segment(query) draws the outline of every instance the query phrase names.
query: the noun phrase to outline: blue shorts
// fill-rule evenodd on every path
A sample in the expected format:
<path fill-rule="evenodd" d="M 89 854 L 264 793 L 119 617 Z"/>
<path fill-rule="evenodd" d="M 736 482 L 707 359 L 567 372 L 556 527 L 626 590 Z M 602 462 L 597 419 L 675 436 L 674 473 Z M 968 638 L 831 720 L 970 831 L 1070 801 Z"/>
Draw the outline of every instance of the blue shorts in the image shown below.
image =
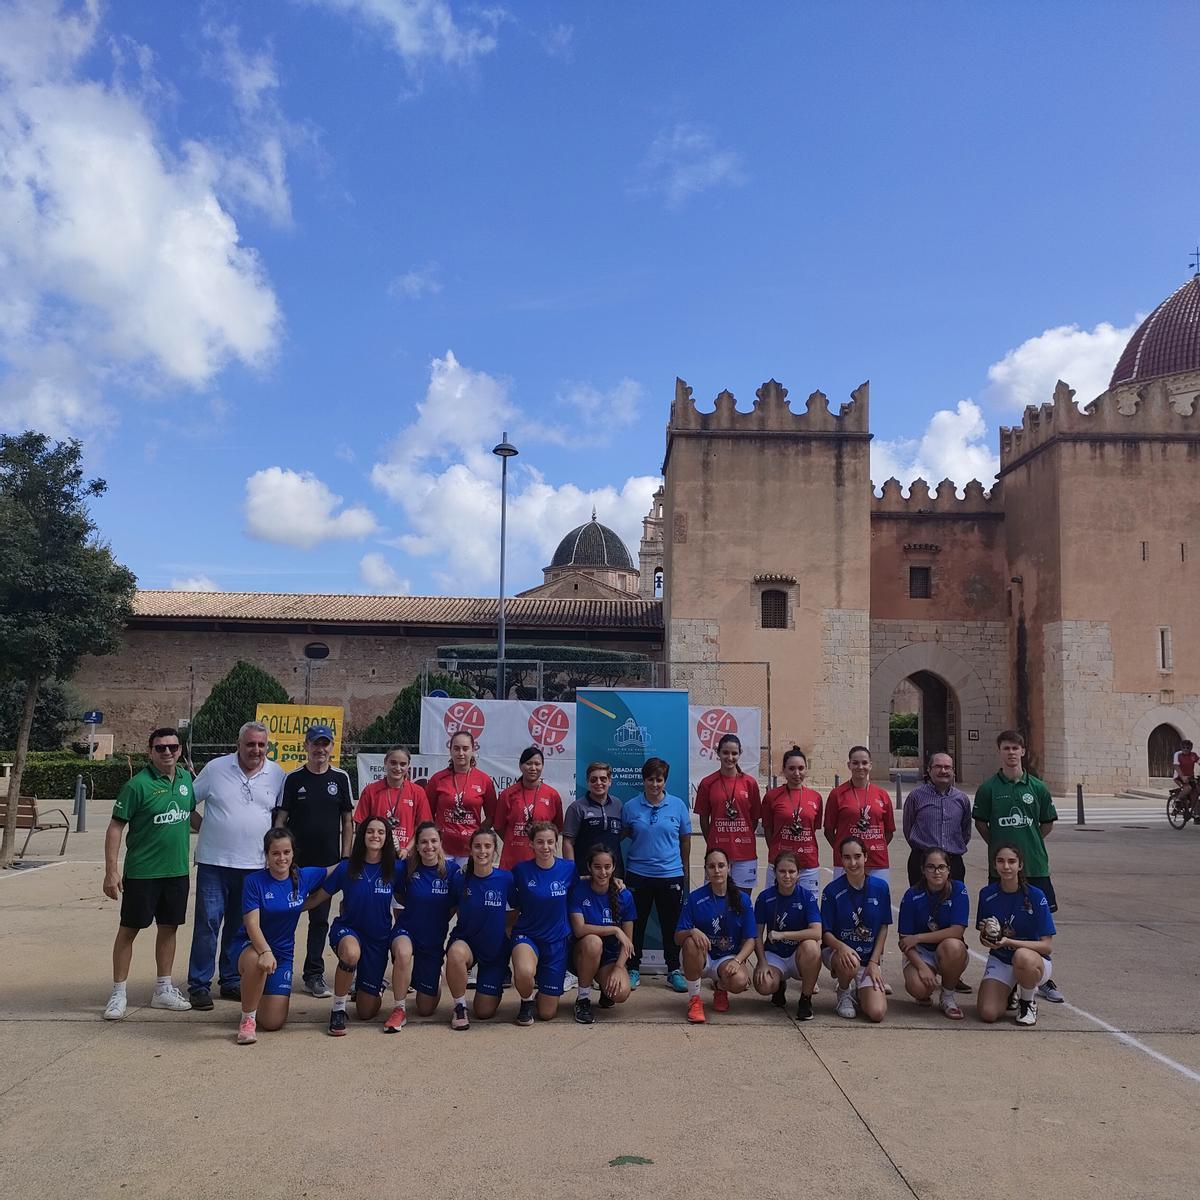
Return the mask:
<path fill-rule="evenodd" d="M 602 947 L 602 954 L 598 966 L 605 966 L 616 962 L 620 953 L 620 945 L 616 938 L 612 936 L 601 937 Z M 569 960 L 574 966 L 574 956 L 579 940 L 572 936 L 569 942 Z"/>
<path fill-rule="evenodd" d="M 481 959 L 475 947 L 468 938 L 452 935 L 450 942 L 461 941 L 467 945 L 471 952 L 476 971 L 476 979 L 475 990 L 477 995 L 502 996 L 509 963 L 508 956 L 488 960 Z"/>
<path fill-rule="evenodd" d="M 416 992 L 431 996 L 437 996 L 440 990 L 441 974 L 444 957 L 444 949 L 433 952 L 419 948 L 414 944 L 411 984 Z M 390 933 L 389 946 L 397 937 L 404 936 L 412 940 L 411 934 L 402 924 L 397 923 Z"/>
<path fill-rule="evenodd" d="M 339 942 L 346 936 L 353 936 L 359 944 L 360 956 L 355 975 L 355 989 L 373 996 L 382 996 L 391 942 L 373 943 L 365 939 L 350 925 L 338 919 L 330 926 L 329 945 L 336 955 Z"/>
<path fill-rule="evenodd" d="M 523 934 L 515 934 L 512 939 L 512 947 L 523 944 L 532 948 L 537 956 L 537 966 L 535 976 L 535 984 L 540 993 L 549 996 L 561 996 L 564 992 L 568 950 L 570 939 L 564 938 L 554 941 L 542 941 Z"/>
<path fill-rule="evenodd" d="M 262 995 L 290 996 L 292 988 L 294 942 L 287 950 L 286 954 L 281 953 L 272 945 L 271 949 L 276 958 L 277 968 L 266 977 Z M 239 960 L 242 954 L 250 945 L 249 938 L 243 937 L 234 941 L 231 946 L 232 959 L 236 964 Z"/>

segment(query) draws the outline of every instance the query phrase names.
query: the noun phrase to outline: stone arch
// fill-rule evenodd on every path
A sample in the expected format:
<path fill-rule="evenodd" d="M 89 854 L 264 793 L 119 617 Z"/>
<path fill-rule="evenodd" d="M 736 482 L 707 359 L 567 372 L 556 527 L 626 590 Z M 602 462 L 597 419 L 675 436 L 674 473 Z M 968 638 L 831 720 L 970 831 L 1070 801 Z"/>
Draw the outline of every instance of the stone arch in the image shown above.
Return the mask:
<path fill-rule="evenodd" d="M 1132 747 L 1136 769 L 1133 774 L 1145 783 L 1149 781 L 1147 749 L 1150 735 L 1159 725 L 1168 725 L 1177 729 L 1182 738 L 1200 746 L 1200 724 L 1192 713 L 1181 707 L 1160 704 L 1149 708 L 1134 725 L 1131 734 Z"/>

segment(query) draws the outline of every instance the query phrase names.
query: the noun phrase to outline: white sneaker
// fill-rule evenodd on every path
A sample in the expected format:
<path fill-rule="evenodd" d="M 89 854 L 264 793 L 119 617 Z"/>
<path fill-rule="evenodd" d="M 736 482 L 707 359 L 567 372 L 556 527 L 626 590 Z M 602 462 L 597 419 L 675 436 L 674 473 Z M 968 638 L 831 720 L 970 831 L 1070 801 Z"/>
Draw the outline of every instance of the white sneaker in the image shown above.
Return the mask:
<path fill-rule="evenodd" d="M 125 994 L 114 990 L 103 1012 L 103 1020 L 120 1020 L 125 1018 L 127 1010 L 127 1002 Z"/>
<path fill-rule="evenodd" d="M 564 982 L 564 993 L 572 991 L 578 987 L 578 979 L 576 975 L 568 971 L 566 974 Z"/>
<path fill-rule="evenodd" d="M 850 989 L 838 988 L 836 1011 L 838 1016 L 847 1019 L 854 1019 L 857 1014 L 857 1006 Z"/>
<path fill-rule="evenodd" d="M 1037 1000 L 1032 1000 L 1028 1001 L 1020 1000 L 1018 1002 L 1019 1007 L 1016 1022 L 1019 1025 L 1029 1027 L 1036 1025 L 1037 1017 Z"/>
<path fill-rule="evenodd" d="M 182 994 L 178 988 L 172 986 L 161 990 L 154 990 L 150 1004 L 150 1008 L 163 1009 L 180 1012 L 191 1010 L 192 1006 L 189 1000 Z"/>

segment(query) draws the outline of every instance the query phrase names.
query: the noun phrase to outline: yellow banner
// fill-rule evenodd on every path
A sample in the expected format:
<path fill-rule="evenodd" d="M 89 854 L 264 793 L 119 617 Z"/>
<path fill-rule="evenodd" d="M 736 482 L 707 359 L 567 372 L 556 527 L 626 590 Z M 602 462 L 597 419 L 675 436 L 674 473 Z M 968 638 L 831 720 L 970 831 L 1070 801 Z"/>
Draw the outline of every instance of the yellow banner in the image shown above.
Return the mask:
<path fill-rule="evenodd" d="M 306 732 L 312 725 L 327 725 L 333 730 L 333 742 L 331 752 L 331 765 L 340 766 L 343 708 L 314 705 L 278 705 L 264 704 L 257 707 L 256 720 L 267 726 L 269 739 L 267 757 L 289 772 L 304 764 L 306 760 L 305 741 Z"/>

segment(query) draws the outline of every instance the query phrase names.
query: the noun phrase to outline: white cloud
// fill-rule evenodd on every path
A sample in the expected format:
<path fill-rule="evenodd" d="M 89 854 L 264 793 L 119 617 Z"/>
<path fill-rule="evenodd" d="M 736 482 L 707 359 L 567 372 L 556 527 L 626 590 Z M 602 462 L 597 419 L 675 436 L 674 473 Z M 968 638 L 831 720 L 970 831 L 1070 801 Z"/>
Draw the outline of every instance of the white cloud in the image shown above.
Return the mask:
<path fill-rule="evenodd" d="M 249 535 L 264 541 L 310 550 L 322 541 L 360 539 L 376 532 L 379 526 L 370 510 L 360 505 L 339 509 L 343 500 L 312 474 L 274 466 L 257 472 L 247 479 L 244 511 Z"/>
<path fill-rule="evenodd" d="M 552 26 L 543 34 L 541 40 L 543 49 L 547 56 L 569 62 L 574 59 L 574 39 L 575 29 L 573 25 L 565 23 L 560 23 Z"/>
<path fill-rule="evenodd" d="M 363 556 L 359 563 L 360 578 L 369 591 L 373 593 L 392 595 L 405 595 L 410 593 L 411 589 L 409 581 L 399 576 L 381 553 L 371 552 Z"/>
<path fill-rule="evenodd" d="M 698 124 L 682 122 L 659 134 L 651 144 L 640 166 L 638 177 L 631 190 L 634 194 L 645 195 L 650 194 L 661 195 L 669 209 L 677 209 L 692 196 L 719 186 L 737 187 L 743 184 L 746 178 L 741 157 L 736 151 L 719 146 L 711 130 Z"/>
<path fill-rule="evenodd" d="M 222 590 L 210 577 L 204 574 L 199 574 L 191 576 L 170 579 L 170 590 L 181 591 L 212 592 L 218 592 Z"/>
<path fill-rule="evenodd" d="M 392 280 L 388 288 L 389 296 L 417 300 L 427 294 L 439 294 L 442 290 L 442 285 L 438 277 L 439 269 L 438 264 L 432 262 L 410 270 Z"/>
<path fill-rule="evenodd" d="M 565 532 L 590 519 L 593 504 L 601 521 L 617 531 L 635 556 L 643 519 L 659 481 L 658 477 L 631 477 L 621 485 L 585 490 L 571 484 L 553 486 L 531 462 L 531 456 L 546 440 L 543 428 L 527 420 L 509 399 L 507 384 L 485 373 L 468 369 L 451 352 L 432 362 L 430 383 L 414 423 L 400 433 L 385 459 L 372 468 L 372 482 L 401 507 L 408 530 L 393 543 L 410 555 L 431 559 L 435 579 L 444 591 L 489 594 L 498 582 L 500 496 L 500 464 L 490 450 L 505 428 L 523 453 L 509 462 L 507 571 L 511 592 L 532 585 Z"/>
<path fill-rule="evenodd" d="M 994 452 L 994 435 L 989 433 L 979 406 L 971 400 L 961 400 L 954 410 L 940 410 L 933 415 L 920 438 L 905 438 L 888 441 L 876 439 L 871 443 L 871 472 L 874 483 L 878 486 L 892 476 L 906 486 L 917 477 L 924 478 L 931 486 L 948 477 L 960 487 L 975 478 L 989 487 L 999 468 L 998 454 Z"/>
<path fill-rule="evenodd" d="M 574 410 L 575 414 L 590 428 L 610 431 L 632 425 L 639 415 L 644 392 L 640 383 L 625 377 L 616 385 L 605 392 L 588 383 L 571 383 L 557 398 L 560 403 Z"/>
<path fill-rule="evenodd" d="M 505 15 L 501 9 L 474 9 L 478 23 L 471 25 L 460 24 L 447 0 L 308 0 L 308 2 L 359 19 L 374 29 L 382 30 L 390 40 L 393 49 L 410 67 L 425 59 L 436 60 L 446 64 L 464 64 L 493 51 L 497 46 L 496 28 Z"/>

